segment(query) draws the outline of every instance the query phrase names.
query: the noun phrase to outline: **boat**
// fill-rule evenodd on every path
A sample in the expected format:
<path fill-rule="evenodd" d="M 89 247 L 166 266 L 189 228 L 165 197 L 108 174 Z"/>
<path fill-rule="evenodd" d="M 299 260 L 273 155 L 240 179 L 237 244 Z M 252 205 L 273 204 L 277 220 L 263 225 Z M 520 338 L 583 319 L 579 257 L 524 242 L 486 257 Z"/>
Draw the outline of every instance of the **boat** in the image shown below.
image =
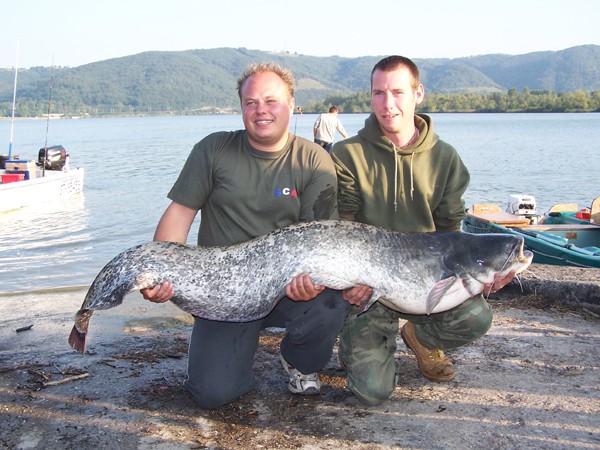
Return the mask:
<path fill-rule="evenodd" d="M 50 147 L 45 147 L 39 150 L 38 161 L 15 159 L 17 160 L 3 160 L 4 169 L 0 169 L 0 212 L 5 212 L 52 201 L 61 200 L 83 191 L 84 175 L 84 168 L 69 168 L 69 161 L 70 157 L 62 145 L 58 145 Z"/>
<path fill-rule="evenodd" d="M 594 201 L 590 210 L 590 220 L 576 219 L 576 211 L 567 211 L 574 212 L 573 218 L 582 222 L 570 222 L 570 216 L 566 215 L 564 220 L 560 215 L 550 215 L 550 212 L 568 212 L 560 211 L 556 208 L 544 215 L 539 215 L 536 210 L 534 197 L 525 195 L 512 195 L 509 200 L 506 210 L 495 204 L 474 204 L 467 212 L 462 224 L 462 231 L 473 233 L 501 233 L 518 235 L 524 237 L 524 246 L 534 254 L 533 263 L 590 268 L 600 268 L 600 201 Z M 555 218 L 558 223 L 552 223 Z M 548 216 L 553 220 L 547 221 Z"/>
<path fill-rule="evenodd" d="M 580 224 L 591 223 L 600 224 L 600 196 L 592 201 L 591 207 L 584 207 L 580 209 L 576 203 L 560 204 L 553 205 L 544 215 L 540 220 L 540 223 L 555 224 L 580 223 Z"/>
<path fill-rule="evenodd" d="M 70 156 L 62 145 L 48 146 L 48 125 L 50 117 L 51 93 L 51 82 L 48 103 L 48 112 L 46 126 L 46 141 L 44 145 L 38 152 L 37 162 L 32 160 L 22 160 L 17 157 L 13 157 L 13 138 L 18 72 L 18 46 L 17 49 L 17 62 L 15 68 L 9 150 L 7 155 L 0 155 L 0 212 L 6 212 L 37 204 L 63 199 L 83 191 L 84 168 L 70 169 L 69 163 Z"/>

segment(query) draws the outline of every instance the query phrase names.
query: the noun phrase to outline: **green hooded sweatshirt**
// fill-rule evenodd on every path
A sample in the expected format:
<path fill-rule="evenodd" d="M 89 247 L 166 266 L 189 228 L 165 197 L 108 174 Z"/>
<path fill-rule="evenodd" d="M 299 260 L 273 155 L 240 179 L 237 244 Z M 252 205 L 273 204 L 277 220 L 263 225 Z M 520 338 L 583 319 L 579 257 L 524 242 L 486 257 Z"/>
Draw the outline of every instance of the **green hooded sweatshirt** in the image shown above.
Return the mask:
<path fill-rule="evenodd" d="M 338 213 L 352 215 L 356 221 L 386 228 L 395 231 L 414 232 L 455 231 L 460 229 L 460 224 L 465 212 L 465 205 L 462 197 L 468 186 L 470 178 L 469 172 L 455 149 L 434 134 L 433 121 L 429 116 L 422 114 L 415 115 L 415 125 L 420 131 L 418 139 L 406 149 L 399 149 L 382 133 L 375 115 L 371 114 L 365 121 L 365 126 L 355 136 L 336 143 L 331 152 L 336 168 L 338 180 Z"/>

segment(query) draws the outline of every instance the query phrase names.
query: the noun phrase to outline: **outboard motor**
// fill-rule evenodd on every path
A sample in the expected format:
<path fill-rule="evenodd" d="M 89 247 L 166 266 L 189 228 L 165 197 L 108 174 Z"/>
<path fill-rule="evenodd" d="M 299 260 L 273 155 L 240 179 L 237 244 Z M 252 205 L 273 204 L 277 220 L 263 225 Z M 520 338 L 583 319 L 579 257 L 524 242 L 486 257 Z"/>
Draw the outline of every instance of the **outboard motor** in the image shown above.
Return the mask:
<path fill-rule="evenodd" d="M 46 170 L 62 170 L 66 162 L 69 155 L 65 149 L 62 145 L 57 145 L 49 147 L 40 149 L 38 155 L 38 160 L 37 165 L 45 167 Z"/>
<path fill-rule="evenodd" d="M 506 212 L 522 217 L 528 218 L 531 224 L 536 224 L 538 217 L 536 207 L 536 201 L 534 197 L 529 195 L 515 194 L 510 195 L 507 207 Z"/>

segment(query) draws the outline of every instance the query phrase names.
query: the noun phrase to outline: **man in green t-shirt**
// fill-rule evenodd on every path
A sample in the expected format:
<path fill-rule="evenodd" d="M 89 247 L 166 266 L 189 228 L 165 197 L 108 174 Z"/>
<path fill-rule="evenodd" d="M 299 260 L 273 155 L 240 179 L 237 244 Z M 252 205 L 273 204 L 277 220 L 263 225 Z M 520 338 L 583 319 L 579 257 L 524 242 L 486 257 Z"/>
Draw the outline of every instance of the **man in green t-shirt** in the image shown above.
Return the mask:
<path fill-rule="evenodd" d="M 337 218 L 337 185 L 334 165 L 328 154 L 318 145 L 289 133 L 288 129 L 294 109 L 294 81 L 290 72 L 274 64 L 250 65 L 238 81 L 238 92 L 241 104 L 244 130 L 212 133 L 194 146 L 175 184 L 167 196 L 173 201 L 162 215 L 153 240 L 186 242 L 193 221 L 200 210 L 201 216 L 197 244 L 205 246 L 223 246 L 242 242 L 297 222 Z M 288 388 L 291 392 L 301 394 L 317 394 L 320 388 L 319 372 L 330 359 L 337 334 L 341 328 L 350 305 L 342 297 L 340 292 L 313 285 L 308 275 L 299 275 L 286 286 L 286 296 L 265 319 L 244 323 L 231 323 L 195 318 L 189 349 L 188 375 L 183 385 L 192 393 L 197 404 L 204 408 L 214 408 L 235 400 L 252 389 L 255 383 L 252 367 L 260 331 L 268 327 L 285 327 L 287 332 L 281 343 L 281 361 L 289 376 Z M 173 295 L 173 286 L 168 282 L 142 291 L 144 298 L 156 302 L 168 301 Z"/>

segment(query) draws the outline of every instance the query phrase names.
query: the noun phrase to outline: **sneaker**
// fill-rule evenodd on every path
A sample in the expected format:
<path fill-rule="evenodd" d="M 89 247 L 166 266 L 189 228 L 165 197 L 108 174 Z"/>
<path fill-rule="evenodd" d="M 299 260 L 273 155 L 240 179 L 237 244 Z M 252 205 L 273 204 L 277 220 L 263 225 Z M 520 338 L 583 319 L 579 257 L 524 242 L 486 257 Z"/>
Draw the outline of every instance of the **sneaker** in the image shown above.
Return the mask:
<path fill-rule="evenodd" d="M 452 381 L 455 377 L 455 370 L 451 361 L 447 358 L 442 350 L 438 349 L 429 350 L 418 342 L 414 330 L 414 326 L 411 322 L 407 322 L 401 329 L 401 336 L 407 347 L 413 351 L 417 360 L 419 369 L 423 376 L 433 381 L 439 382 Z"/>
<path fill-rule="evenodd" d="M 313 373 L 305 375 L 300 372 L 287 362 L 280 353 L 280 359 L 284 369 L 288 373 L 289 377 L 288 389 L 294 394 L 315 395 L 320 393 L 321 384 L 318 373 Z"/>

